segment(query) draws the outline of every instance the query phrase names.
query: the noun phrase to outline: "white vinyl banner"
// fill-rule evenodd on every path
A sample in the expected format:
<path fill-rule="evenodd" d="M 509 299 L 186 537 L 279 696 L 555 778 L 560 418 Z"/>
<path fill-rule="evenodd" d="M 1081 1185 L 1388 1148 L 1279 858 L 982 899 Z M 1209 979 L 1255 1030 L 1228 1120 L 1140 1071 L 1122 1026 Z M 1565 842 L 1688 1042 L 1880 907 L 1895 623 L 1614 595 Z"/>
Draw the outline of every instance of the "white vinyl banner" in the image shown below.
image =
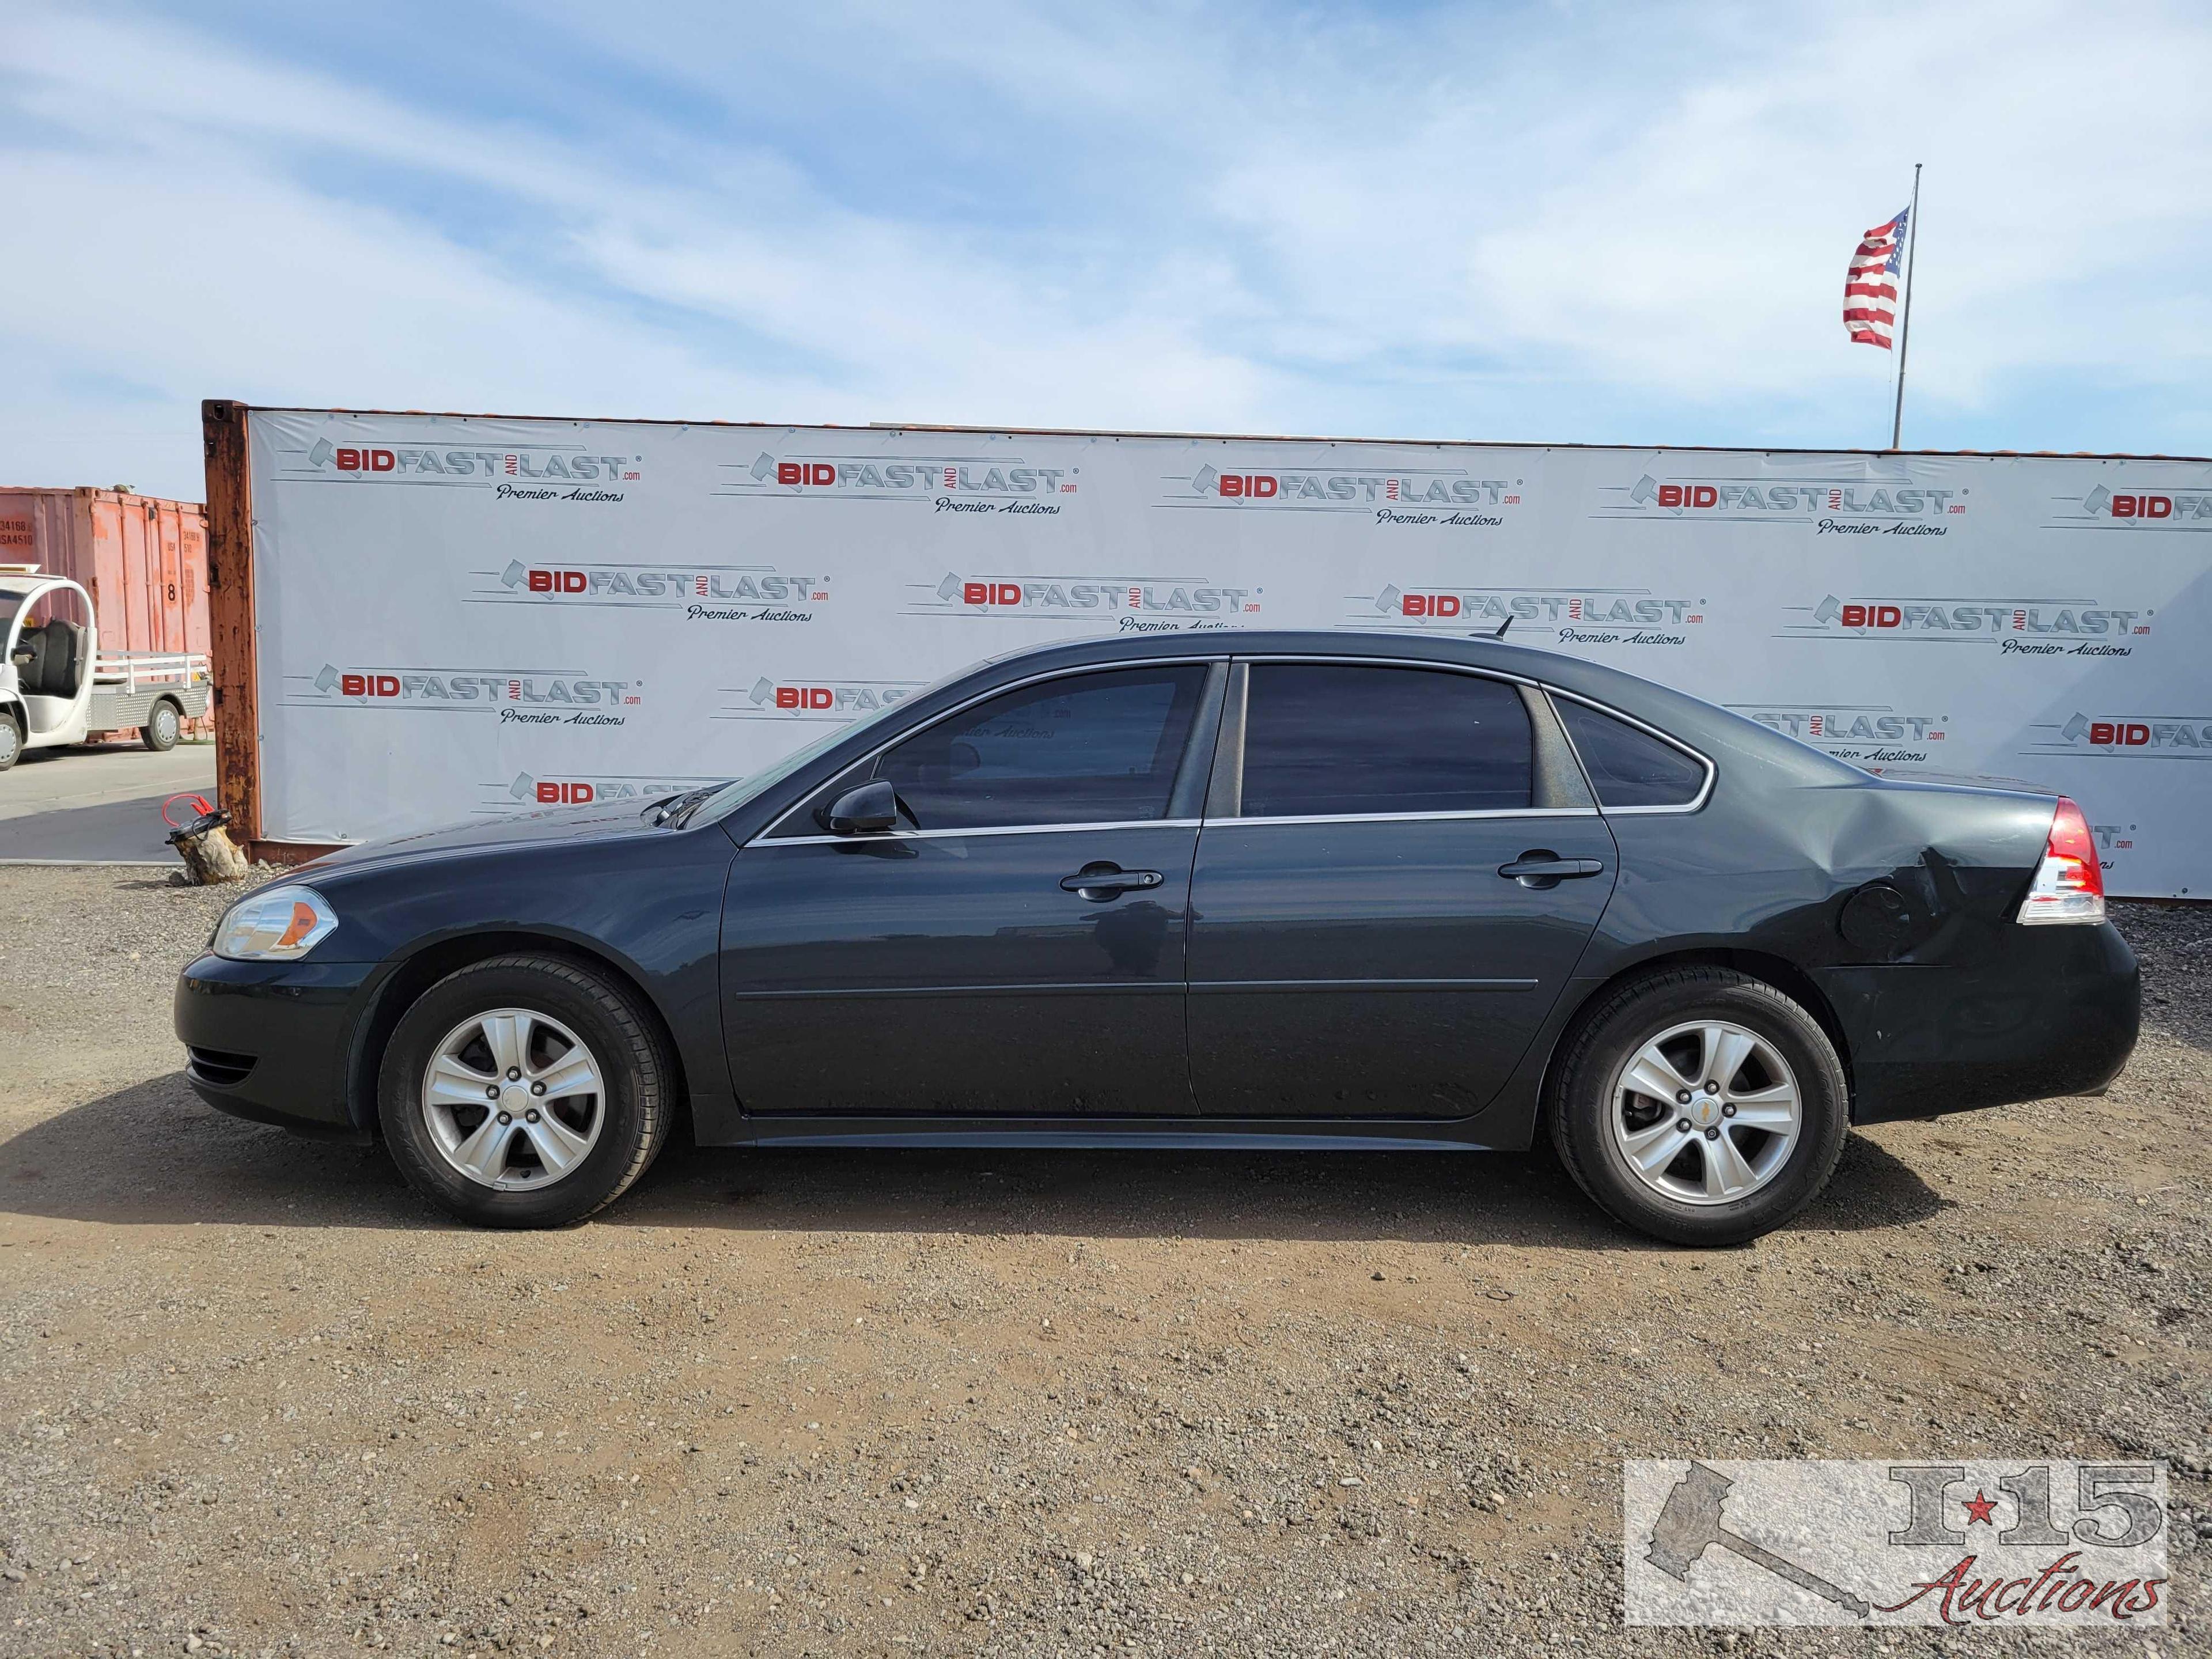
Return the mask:
<path fill-rule="evenodd" d="M 2212 884 L 2212 464 L 2156 460 L 1554 447 L 740 426 L 255 410 L 250 417 L 264 836 L 336 843 L 543 805 L 650 795 L 752 770 L 813 736 L 983 657 L 1067 637 L 1255 627 L 1486 634 L 1614 665 L 1715 701 L 1869 769 L 2000 776 L 2071 794 L 2084 806 L 2116 894 L 2203 896 Z"/>

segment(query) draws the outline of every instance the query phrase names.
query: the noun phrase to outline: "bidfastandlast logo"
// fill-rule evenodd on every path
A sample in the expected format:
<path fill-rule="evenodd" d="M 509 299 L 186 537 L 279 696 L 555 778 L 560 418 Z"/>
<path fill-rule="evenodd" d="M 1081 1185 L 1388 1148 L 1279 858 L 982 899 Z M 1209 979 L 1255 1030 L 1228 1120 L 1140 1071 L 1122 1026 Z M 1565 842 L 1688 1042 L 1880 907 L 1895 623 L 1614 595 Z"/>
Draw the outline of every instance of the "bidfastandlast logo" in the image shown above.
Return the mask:
<path fill-rule="evenodd" d="M 793 720 L 842 723 L 898 702 L 922 688 L 927 682 L 875 682 L 816 678 L 779 680 L 762 677 L 740 695 L 742 701 L 726 707 L 722 718 Z"/>
<path fill-rule="evenodd" d="M 2127 657 L 2134 654 L 2134 642 L 2150 634 L 2153 610 L 2119 609 L 2096 600 L 1872 597 L 1839 598 L 1831 592 L 1815 605 L 1788 607 L 1788 613 L 1800 619 L 1784 623 L 1782 637 L 1878 640 L 1904 637 L 1970 645 L 1996 646 L 2005 656 Z"/>
<path fill-rule="evenodd" d="M 1062 498 L 1079 495 L 1080 467 L 1034 465 L 1024 459 L 1000 454 L 884 457 L 762 452 L 751 464 L 725 463 L 714 494 L 726 496 L 832 500 L 908 501 L 930 503 L 934 512 L 982 515 L 1057 516 L 1062 512 Z"/>
<path fill-rule="evenodd" d="M 1261 611 L 1261 589 L 1223 586 L 1204 577 L 1027 576 L 981 575 L 949 572 L 936 584 L 913 583 L 907 614 L 1008 618 L 1066 618 L 1094 622 L 1110 616 L 1120 631 L 1128 633 L 1190 631 L 1229 626 Z"/>
<path fill-rule="evenodd" d="M 1859 764 L 1890 764 L 1923 762 L 1931 758 L 1929 745 L 1945 741 L 1951 723 L 1949 715 L 1902 712 L 1888 706 L 1731 704 L 1724 705 L 1733 711 L 1842 759 Z"/>
<path fill-rule="evenodd" d="M 2199 760 L 2212 758 L 2212 715 L 2105 714 L 2094 716 L 2076 710 L 2065 721 L 2034 722 L 2030 729 L 2047 735 L 2037 738 L 2023 754 L 2067 753 L 2166 760 Z"/>
<path fill-rule="evenodd" d="M 655 799 L 722 781 L 713 777 L 677 777 L 601 775 L 544 777 L 525 772 L 517 775 L 511 783 L 480 783 L 477 787 L 486 811 L 506 811 Z"/>
<path fill-rule="evenodd" d="M 1948 521 L 1966 513 L 1971 489 L 1939 489 L 1899 483 L 1876 483 L 1860 477 L 1659 478 L 1646 471 L 1632 483 L 1601 486 L 1594 518 L 1661 522 L 1711 521 L 1810 526 L 1820 535 L 1941 536 L 1948 533 Z"/>
<path fill-rule="evenodd" d="M 1475 477 L 1465 468 L 1347 471 L 1235 466 L 1226 471 L 1205 464 L 1188 477 L 1170 475 L 1170 493 L 1156 506 L 1243 511 L 1352 513 L 1370 514 L 1376 524 L 1403 526 L 1496 527 L 1504 524 L 1508 511 L 1523 505 L 1523 480 Z"/>
<path fill-rule="evenodd" d="M 487 671 L 391 666 L 338 667 L 326 662 L 314 676 L 288 675 L 286 702 L 291 705 L 422 711 L 456 714 L 495 715 L 501 724 L 619 727 L 627 724 L 628 713 L 643 703 L 644 682 L 605 678 L 568 668 Z"/>
<path fill-rule="evenodd" d="M 1548 632 L 1560 645 L 1682 646 L 1687 642 L 1686 629 L 1706 621 L 1705 600 L 1661 597 L 1642 589 L 1566 588 L 1440 589 L 1433 586 L 1405 588 L 1389 583 L 1377 595 L 1352 595 L 1347 603 L 1350 621 L 1368 627 L 1379 613 L 1386 627 L 1492 634 L 1511 623 L 1510 638 Z"/>
<path fill-rule="evenodd" d="M 678 611 L 692 621 L 810 623 L 817 607 L 831 598 L 828 577 L 788 573 L 762 566 L 677 566 L 663 563 L 527 565 L 513 560 L 501 571 L 480 573 L 475 603 L 550 604 L 588 608 Z"/>
<path fill-rule="evenodd" d="M 2052 525 L 2067 527 L 2160 532 L 2212 532 L 2212 489 L 2145 488 L 2100 484 L 2079 497 L 2064 496 L 2055 498 L 2066 505 L 2052 514 Z"/>
<path fill-rule="evenodd" d="M 501 449 L 483 449 L 368 441 L 349 434 L 343 442 L 323 435 L 306 450 L 303 462 L 279 466 L 278 478 L 320 482 L 469 488 L 489 491 L 501 501 L 619 503 L 627 499 L 627 487 L 641 480 L 641 462 L 639 457 L 586 453 L 579 444 L 532 444 Z"/>

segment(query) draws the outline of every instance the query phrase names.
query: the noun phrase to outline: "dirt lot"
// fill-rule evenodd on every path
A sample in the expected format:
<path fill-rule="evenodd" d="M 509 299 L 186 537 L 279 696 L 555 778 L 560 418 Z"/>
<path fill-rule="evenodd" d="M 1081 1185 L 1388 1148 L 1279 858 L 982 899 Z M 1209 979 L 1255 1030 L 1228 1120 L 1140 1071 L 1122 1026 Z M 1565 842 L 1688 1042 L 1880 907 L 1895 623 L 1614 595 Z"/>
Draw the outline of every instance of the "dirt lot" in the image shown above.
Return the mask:
<path fill-rule="evenodd" d="M 2065 1651 L 2211 1651 L 2208 1226 L 2212 1212 L 2212 912 L 2122 907 L 2147 969 L 2147 1037 L 2111 1096 L 1878 1127 L 1854 1137 L 1829 1194 L 1795 1229 L 1744 1249 L 1701 1255 L 1643 1243 L 1602 1221 L 1547 1158 L 673 1152 L 605 1220 L 560 1235 L 472 1234 L 432 1217 L 375 1152 L 307 1143 L 212 1114 L 185 1089 L 167 1019 L 172 975 L 203 941 L 222 898 L 112 870 L 0 870 L 0 1419 L 9 1437 L 0 1496 L 0 1652 L 13 1654 L 1289 1654 L 1952 1651 L 1913 1632 L 1673 1633 L 1620 1627 L 1620 1461 L 1625 1456 L 2112 1454 L 2172 1461 L 2176 1620 L 2163 1630 L 2066 1640 Z M 1972 1650 L 2037 1646 L 2022 1632 L 1981 1632 Z"/>

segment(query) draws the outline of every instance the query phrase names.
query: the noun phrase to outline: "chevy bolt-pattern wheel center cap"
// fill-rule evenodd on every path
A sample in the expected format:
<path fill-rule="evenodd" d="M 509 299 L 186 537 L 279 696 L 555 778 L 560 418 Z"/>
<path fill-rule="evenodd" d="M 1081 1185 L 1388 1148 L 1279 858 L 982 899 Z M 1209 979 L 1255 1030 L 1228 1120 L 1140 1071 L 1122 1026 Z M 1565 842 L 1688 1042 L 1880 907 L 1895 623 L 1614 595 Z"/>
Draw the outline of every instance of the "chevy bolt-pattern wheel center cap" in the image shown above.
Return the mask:
<path fill-rule="evenodd" d="M 501 1190 L 525 1190 L 552 1184 L 577 1167 L 595 1145 L 605 1115 L 604 1085 L 595 1057 L 574 1034 L 558 1021 L 533 1011 L 506 1007 L 473 1017 L 455 1027 L 436 1048 L 422 1082 L 421 1103 L 425 1125 L 444 1160 L 467 1180 Z"/>
<path fill-rule="evenodd" d="M 1802 1103 L 1793 1074 L 1775 1046 L 1756 1033 L 1730 1022 L 1687 1022 L 1662 1030 L 1638 1048 L 1616 1074 L 1609 1091 L 1609 1116 L 1616 1148 L 1632 1175 L 1649 1189 L 1674 1202 L 1705 1206 L 1739 1200 L 1768 1184 L 1786 1165 L 1802 1128 Z"/>

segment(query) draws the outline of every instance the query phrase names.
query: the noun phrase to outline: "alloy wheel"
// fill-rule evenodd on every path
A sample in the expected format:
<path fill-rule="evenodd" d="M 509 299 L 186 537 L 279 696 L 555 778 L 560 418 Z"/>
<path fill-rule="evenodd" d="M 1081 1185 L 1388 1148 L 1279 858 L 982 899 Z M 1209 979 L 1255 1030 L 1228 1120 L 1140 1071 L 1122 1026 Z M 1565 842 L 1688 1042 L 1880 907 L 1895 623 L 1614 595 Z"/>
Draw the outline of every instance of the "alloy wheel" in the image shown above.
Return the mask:
<path fill-rule="evenodd" d="M 527 1190 L 549 1186 L 576 1169 L 594 1146 L 605 1118 L 605 1085 L 599 1061 L 568 1027 L 539 1012 L 507 1006 L 472 1016 L 452 1030 L 435 1048 L 421 1085 L 421 1111 L 434 1143 L 448 1164 L 472 1182 L 501 1190 Z"/>
<path fill-rule="evenodd" d="M 1785 1166 L 1802 1132 L 1802 1106 L 1797 1082 L 1773 1043 L 1743 1025 L 1708 1018 L 1675 1024 L 1660 1031 L 1636 1049 L 1615 1077 L 1609 1094 L 1611 1124 L 1616 1145 L 1631 1174 L 1649 1189 L 1674 1202 L 1705 1206 L 1737 1201 L 1765 1187 Z"/>

